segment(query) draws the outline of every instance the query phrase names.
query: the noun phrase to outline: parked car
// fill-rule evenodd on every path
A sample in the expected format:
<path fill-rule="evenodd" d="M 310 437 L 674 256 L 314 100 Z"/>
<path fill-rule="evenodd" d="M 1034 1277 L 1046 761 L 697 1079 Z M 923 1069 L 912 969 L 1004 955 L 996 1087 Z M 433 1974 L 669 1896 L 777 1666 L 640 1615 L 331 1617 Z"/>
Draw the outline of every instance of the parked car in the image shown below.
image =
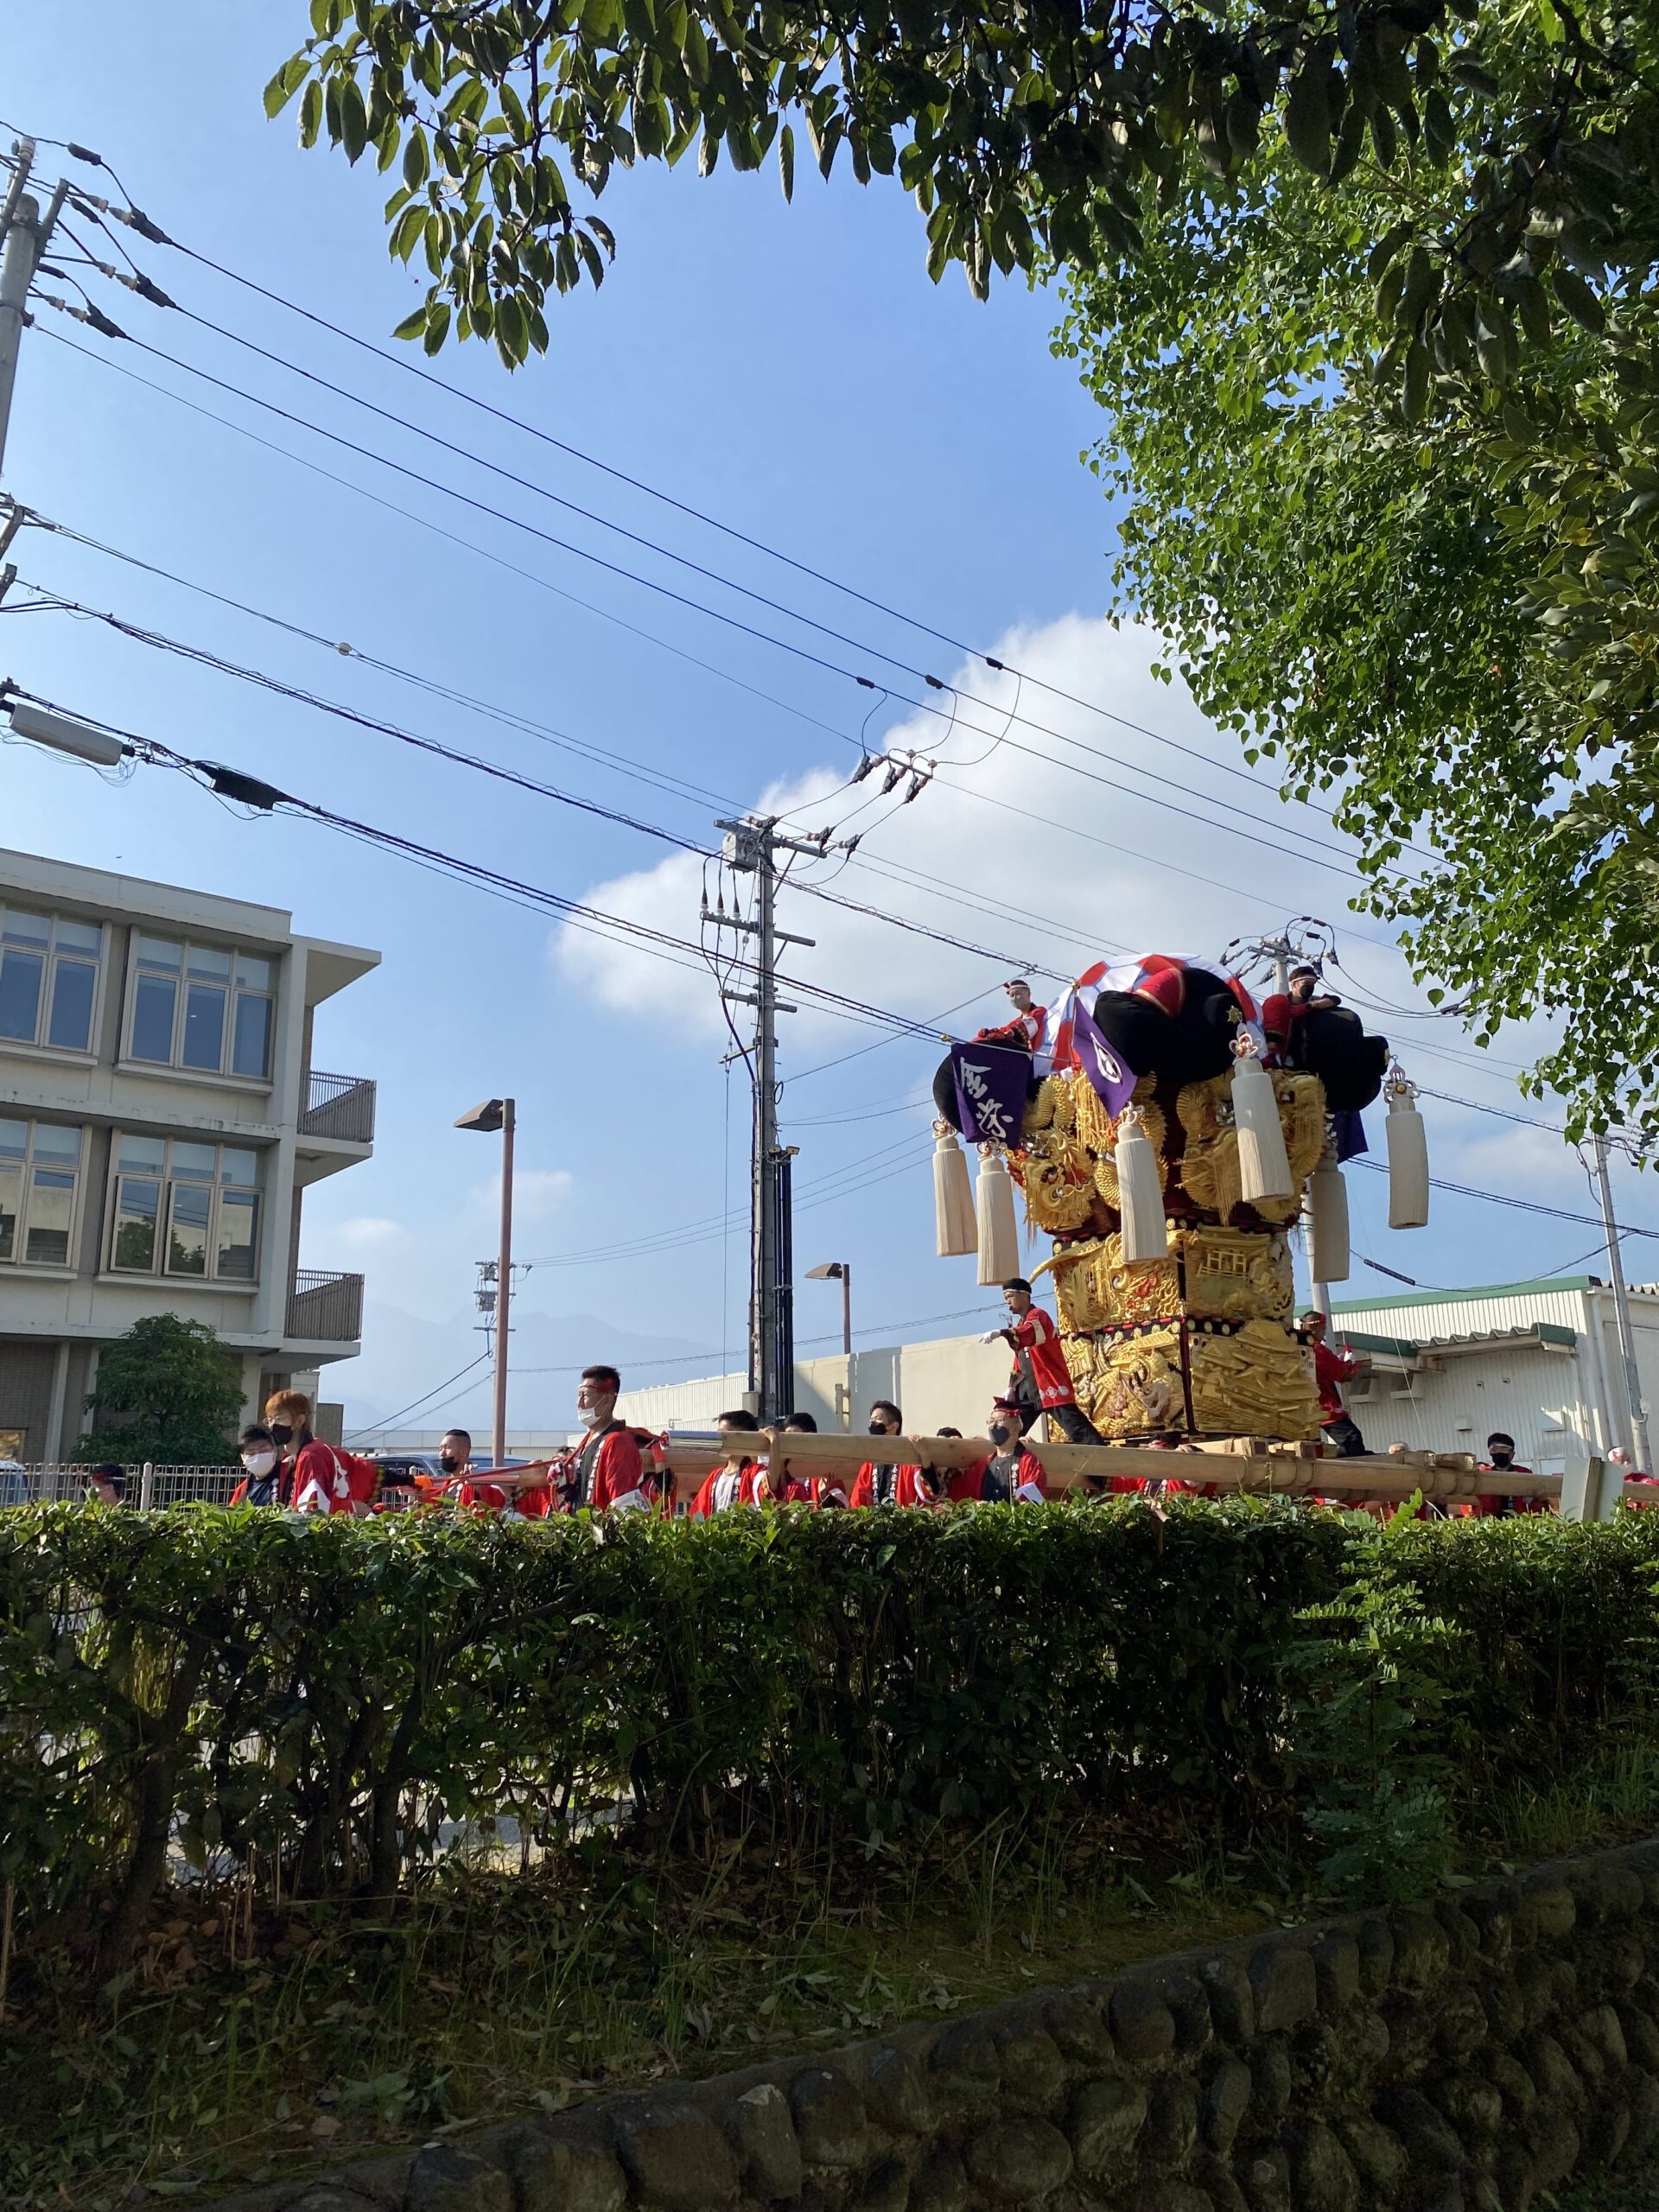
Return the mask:
<path fill-rule="evenodd" d="M 21 1462 L 0 1458 L 0 1508 L 17 1506 L 29 1503 L 29 1486 L 26 1471 Z"/>

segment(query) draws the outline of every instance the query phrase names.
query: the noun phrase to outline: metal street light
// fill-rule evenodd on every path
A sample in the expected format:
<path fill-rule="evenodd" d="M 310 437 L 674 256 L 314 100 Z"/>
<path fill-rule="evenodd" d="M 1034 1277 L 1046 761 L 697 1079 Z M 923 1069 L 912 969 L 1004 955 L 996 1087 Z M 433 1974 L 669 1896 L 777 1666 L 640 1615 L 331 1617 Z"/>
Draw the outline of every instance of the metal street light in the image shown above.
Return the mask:
<path fill-rule="evenodd" d="M 515 1101 L 511 1097 L 488 1099 L 456 1119 L 455 1128 L 502 1135 L 500 1230 L 495 1318 L 496 1332 L 492 1440 L 492 1462 L 499 1469 L 505 1460 L 508 1361 L 511 1285 L 512 1218 L 515 1121 Z"/>
<path fill-rule="evenodd" d="M 807 1270 L 808 1279 L 841 1281 L 842 1291 L 843 1353 L 850 1358 L 852 1351 L 852 1332 L 850 1313 L 850 1263 L 831 1262 L 814 1267 Z"/>

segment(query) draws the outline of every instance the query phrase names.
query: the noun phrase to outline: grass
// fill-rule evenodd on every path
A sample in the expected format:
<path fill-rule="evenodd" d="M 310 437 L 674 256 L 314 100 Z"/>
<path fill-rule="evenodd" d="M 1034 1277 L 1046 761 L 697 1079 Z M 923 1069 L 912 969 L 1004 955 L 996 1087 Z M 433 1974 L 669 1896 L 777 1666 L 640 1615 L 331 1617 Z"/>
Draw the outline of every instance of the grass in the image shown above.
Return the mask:
<path fill-rule="evenodd" d="M 772 2053 L 824 2046 L 919 2016 L 955 2013 L 1028 1986 L 1108 1973 L 1128 1961 L 1241 1934 L 1287 1910 L 1283 1891 L 1251 1902 L 1242 1878 L 1213 1875 L 1214 1856 L 1176 1850 L 1161 1867 L 1074 1834 L 1023 1836 L 999 1828 L 897 1856 L 804 1870 L 766 1864 L 737 1846 L 705 1864 L 632 1868 L 613 1846 L 591 1865 L 550 1862 L 520 1873 L 479 1865 L 448 1866 L 394 1915 L 373 1917 L 340 1903 L 256 1911 L 251 1936 L 227 1897 L 174 1891 L 132 1968 L 105 1986 L 92 2005 L 67 1958 L 35 1964 L 0 2047 L 0 2094 L 10 2124 L 0 2145 L 0 2200 L 15 2212 L 114 2212 L 135 2186 L 178 2198 L 335 2163 L 442 2129 L 459 2129 L 655 2078 L 723 2070 Z"/>
<path fill-rule="evenodd" d="M 901 2020 L 970 2009 L 1025 1988 L 1109 1973 L 1128 1962 L 1306 1917 L 1330 1905 L 1307 1863 L 1268 1840 L 1231 1855 L 1214 1833 L 1173 1833 L 1157 1850 L 1109 1828 L 1022 1830 L 1000 1823 L 854 1859 L 791 1866 L 738 1840 L 704 1857 L 637 1854 L 610 1835 L 521 1871 L 484 1851 L 457 1852 L 393 1911 L 332 1900 L 270 1907 L 203 1884 L 168 1892 L 131 1966 L 91 1996 L 73 1951 L 18 1960 L 0 2044 L 0 2202 L 14 2212 L 117 2212 L 136 2188 L 184 2201 L 655 2079 L 703 2074 L 881 2031 Z M 1632 1741 L 1608 1746 L 1541 1790 L 1510 1789 L 1471 1821 L 1456 1879 L 1623 1839 L 1659 1826 L 1659 1747 Z M 1659 2212 L 1657 2195 L 1606 2198 L 1606 2212 Z"/>

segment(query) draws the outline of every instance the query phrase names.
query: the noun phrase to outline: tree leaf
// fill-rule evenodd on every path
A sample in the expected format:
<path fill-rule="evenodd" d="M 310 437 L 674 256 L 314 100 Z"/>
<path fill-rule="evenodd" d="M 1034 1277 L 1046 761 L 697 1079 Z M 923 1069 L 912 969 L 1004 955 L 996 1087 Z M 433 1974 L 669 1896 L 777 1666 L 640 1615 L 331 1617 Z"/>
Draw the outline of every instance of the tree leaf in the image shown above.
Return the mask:
<path fill-rule="evenodd" d="M 782 127 L 778 138 L 778 155 L 781 188 L 786 202 L 791 200 L 793 193 L 795 148 L 792 127 L 786 122 Z"/>
<path fill-rule="evenodd" d="M 1563 308 L 1586 330 L 1599 335 L 1605 327 L 1605 315 L 1601 302 L 1587 283 L 1567 263 L 1558 261 L 1550 271 L 1552 283 Z"/>
<path fill-rule="evenodd" d="M 1317 51 L 1302 66 L 1293 80 L 1284 110 L 1283 127 L 1291 151 L 1303 168 L 1318 175 L 1325 175 L 1330 165 L 1332 123 L 1329 96 L 1330 66 Z"/>

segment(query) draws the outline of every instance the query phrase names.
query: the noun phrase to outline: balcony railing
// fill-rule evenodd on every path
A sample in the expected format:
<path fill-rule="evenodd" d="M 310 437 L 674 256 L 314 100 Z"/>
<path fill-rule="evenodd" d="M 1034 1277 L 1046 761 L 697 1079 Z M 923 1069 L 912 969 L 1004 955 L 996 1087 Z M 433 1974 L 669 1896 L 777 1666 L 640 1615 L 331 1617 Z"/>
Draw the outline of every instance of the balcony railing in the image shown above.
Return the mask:
<path fill-rule="evenodd" d="M 288 1306 L 287 1335 L 291 1338 L 339 1344 L 358 1341 L 361 1337 L 364 1281 L 362 1274 L 301 1269 L 296 1272 Z"/>
<path fill-rule="evenodd" d="M 373 1141 L 377 1084 L 369 1079 L 312 1071 L 308 1073 L 305 1104 L 298 1118 L 298 1134 L 365 1143 Z"/>

